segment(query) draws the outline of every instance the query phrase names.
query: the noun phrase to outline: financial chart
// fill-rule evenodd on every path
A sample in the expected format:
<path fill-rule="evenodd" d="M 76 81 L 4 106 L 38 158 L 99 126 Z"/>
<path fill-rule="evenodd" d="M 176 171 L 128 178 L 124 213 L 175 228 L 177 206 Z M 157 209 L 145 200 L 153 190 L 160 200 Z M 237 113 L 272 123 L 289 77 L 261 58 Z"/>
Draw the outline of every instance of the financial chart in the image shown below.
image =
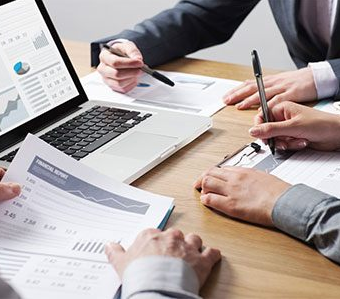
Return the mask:
<path fill-rule="evenodd" d="M 15 88 L 19 97 L 9 100 L 11 102 L 20 99 L 18 103 L 18 111 L 11 121 L 0 126 L 1 131 L 0 134 L 29 120 L 53 108 L 78 95 L 78 93 L 62 58 L 44 21 L 39 10 L 33 0 L 18 0 L 5 5 L 0 6 L 0 97 L 4 97 L 7 90 Z"/>
<path fill-rule="evenodd" d="M 127 247 L 140 231 L 149 227 L 158 227 L 171 207 L 172 201 L 111 180 L 58 151 L 33 135 L 29 135 L 27 142 L 25 141 L 3 180 L 20 182 L 22 189 L 20 196 L 11 201 L 0 203 L 0 277 L 20 289 L 25 290 L 25 299 L 42 298 L 57 299 L 61 296 L 74 299 L 106 298 L 111 299 L 115 290 L 119 285 L 119 280 L 107 260 L 105 253 L 105 245 L 109 242 L 115 242 Z"/>

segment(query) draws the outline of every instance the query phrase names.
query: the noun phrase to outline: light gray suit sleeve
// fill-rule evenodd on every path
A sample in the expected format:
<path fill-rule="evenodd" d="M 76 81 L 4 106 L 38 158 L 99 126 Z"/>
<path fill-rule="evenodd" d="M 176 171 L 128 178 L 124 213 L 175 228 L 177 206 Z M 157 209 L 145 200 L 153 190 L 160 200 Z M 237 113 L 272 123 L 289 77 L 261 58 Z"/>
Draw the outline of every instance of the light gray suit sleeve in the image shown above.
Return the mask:
<path fill-rule="evenodd" d="M 198 299 L 202 298 L 197 295 L 199 291 L 199 284 L 197 276 L 193 269 L 185 262 L 183 260 L 171 257 L 161 256 L 150 256 L 133 261 L 125 271 L 122 280 L 122 284 L 121 299 L 150 299 L 173 298 Z"/>
<path fill-rule="evenodd" d="M 155 16 L 135 26 L 133 30 L 126 30 L 118 34 L 95 42 L 91 44 L 92 62 L 92 66 L 97 66 L 99 62 L 100 45 L 114 39 L 123 38 L 135 42 L 142 53 L 145 61 L 148 65 L 153 66 L 161 64 L 175 58 L 182 57 L 197 50 L 225 42 L 230 38 L 249 13 L 260 0 L 244 0 L 240 1 L 230 0 L 181 0 L 176 6 L 171 9 L 166 10 Z"/>
<path fill-rule="evenodd" d="M 281 230 L 297 238 L 314 245 L 319 252 L 335 262 L 340 263 L 340 199 L 327 194 L 302 184 L 298 184 L 287 190 L 278 200 L 273 210 L 272 217 L 275 226 Z"/>

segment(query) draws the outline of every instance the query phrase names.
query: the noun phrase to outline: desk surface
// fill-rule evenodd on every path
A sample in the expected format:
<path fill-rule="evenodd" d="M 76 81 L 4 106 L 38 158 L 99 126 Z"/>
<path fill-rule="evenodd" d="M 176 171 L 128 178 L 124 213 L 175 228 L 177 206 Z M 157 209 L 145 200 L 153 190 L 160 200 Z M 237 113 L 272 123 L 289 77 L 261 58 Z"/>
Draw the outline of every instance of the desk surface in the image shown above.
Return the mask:
<path fill-rule="evenodd" d="M 193 232 L 198 233 L 209 246 L 218 248 L 222 251 L 223 259 L 221 263 L 217 265 L 200 294 L 205 298 L 340 298 L 340 267 L 323 257 L 313 249 L 303 243 L 275 230 L 267 229 L 231 219 L 217 214 L 201 205 L 198 197 L 192 187 L 194 180 L 205 170 L 218 162 L 225 154 L 230 153 L 251 140 L 248 133 L 255 111 L 238 111 L 232 107 L 228 107 L 213 117 L 214 127 L 208 132 L 132 184 L 143 189 L 175 198 L 176 207 L 170 219 L 168 226 L 179 228 L 186 233 Z M 208 61 L 187 59 L 181 59 L 161 67 L 165 70 L 184 72 L 240 80 L 252 78 L 252 73 L 250 67 Z M 89 65 L 89 45 L 82 43 L 65 41 L 65 46 L 80 77 L 92 71 Z"/>

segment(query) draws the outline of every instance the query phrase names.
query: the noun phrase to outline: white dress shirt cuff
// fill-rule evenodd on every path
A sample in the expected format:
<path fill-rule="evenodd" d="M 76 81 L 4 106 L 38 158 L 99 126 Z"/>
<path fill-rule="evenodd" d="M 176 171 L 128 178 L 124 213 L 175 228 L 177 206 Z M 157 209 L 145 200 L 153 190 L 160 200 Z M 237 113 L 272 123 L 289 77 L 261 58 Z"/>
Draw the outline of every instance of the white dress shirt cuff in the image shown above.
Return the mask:
<path fill-rule="evenodd" d="M 122 299 L 131 298 L 146 298 L 150 299 L 155 298 L 191 298 L 195 299 L 200 297 L 197 295 L 199 291 L 199 282 L 196 274 L 189 264 L 180 259 L 166 256 L 150 256 L 135 260 L 128 266 L 124 273 L 122 280 L 122 290 L 121 297 Z"/>
<path fill-rule="evenodd" d="M 113 40 L 107 43 L 107 45 L 111 46 L 117 43 L 121 43 L 129 41 L 126 39 L 116 39 L 114 40 Z"/>
<path fill-rule="evenodd" d="M 323 62 L 309 63 L 308 65 L 312 70 L 315 84 L 317 92 L 318 99 L 322 99 L 334 97 L 337 93 L 339 84 L 338 79 L 335 74 L 330 64 L 326 61 L 321 61 Z"/>

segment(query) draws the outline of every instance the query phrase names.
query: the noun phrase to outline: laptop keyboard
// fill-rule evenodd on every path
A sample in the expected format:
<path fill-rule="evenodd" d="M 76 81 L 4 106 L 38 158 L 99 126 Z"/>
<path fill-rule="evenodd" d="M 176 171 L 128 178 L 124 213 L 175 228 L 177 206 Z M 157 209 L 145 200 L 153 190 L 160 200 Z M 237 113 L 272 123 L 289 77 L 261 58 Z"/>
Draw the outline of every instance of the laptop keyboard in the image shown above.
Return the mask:
<path fill-rule="evenodd" d="M 118 137 L 148 118 L 152 116 L 152 114 L 143 114 L 139 112 L 101 106 L 95 106 L 90 109 L 48 132 L 41 136 L 40 138 L 51 145 L 62 151 L 66 154 L 78 160 L 82 159 L 102 146 L 112 140 Z M 11 162 L 19 149 L 16 149 L 7 155 L 0 158 L 0 160 Z"/>

